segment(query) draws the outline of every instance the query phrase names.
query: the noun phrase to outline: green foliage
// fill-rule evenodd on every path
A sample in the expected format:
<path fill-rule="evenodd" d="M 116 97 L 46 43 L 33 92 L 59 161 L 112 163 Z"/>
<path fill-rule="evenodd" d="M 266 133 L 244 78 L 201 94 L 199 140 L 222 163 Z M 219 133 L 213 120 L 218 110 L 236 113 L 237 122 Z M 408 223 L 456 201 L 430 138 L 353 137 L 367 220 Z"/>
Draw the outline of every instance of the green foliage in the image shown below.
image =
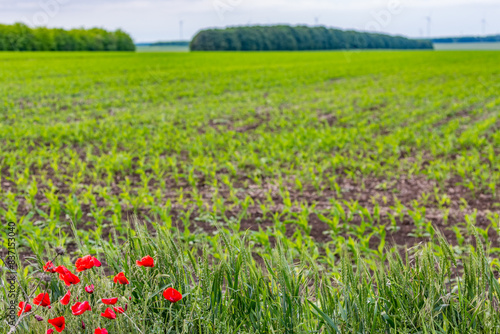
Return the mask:
<path fill-rule="evenodd" d="M 396 332 L 401 328 L 415 332 L 464 332 L 465 325 L 477 332 L 493 330 L 497 323 L 490 308 L 498 298 L 482 261 L 497 269 L 499 219 L 498 212 L 500 145 L 498 55 L 488 52 L 343 52 L 194 53 L 178 54 L 90 53 L 0 53 L 0 92 L 0 221 L 16 223 L 16 251 L 23 260 L 34 253 L 44 258 L 53 246 L 62 246 L 81 255 L 89 253 L 107 257 L 107 271 L 98 273 L 101 277 L 124 269 L 137 281 L 135 298 L 141 302 L 149 283 L 155 292 L 167 284 L 181 285 L 180 289 L 201 299 L 187 311 L 172 310 L 173 319 L 159 303 L 150 307 L 159 319 L 150 319 L 136 304 L 134 318 L 147 328 L 147 320 L 159 321 L 151 333 L 197 324 L 219 331 L 305 331 Z M 158 276 L 139 285 L 143 272 L 135 269 L 133 260 L 148 253 L 159 257 Z M 435 227 L 443 232 L 453 245 L 445 254 L 456 261 L 451 275 L 443 271 L 446 264 Z M 132 232 L 124 222 L 134 214 L 148 225 L 152 234 Z M 491 246 L 483 255 L 475 254 L 470 245 L 472 235 Z M 395 251 L 404 254 L 404 246 L 430 242 L 429 246 L 412 250 L 400 265 Z M 435 300 L 450 293 L 454 300 L 445 308 Z M 2 247 L 6 248 L 7 224 L 0 225 Z M 204 291 L 198 291 L 203 272 L 210 277 Z M 133 333 L 134 329 L 123 317 L 116 324 Z M 388 280 L 401 285 L 384 288 Z M 75 253 L 62 262 L 74 263 Z M 34 266 L 24 270 L 39 276 Z M 407 285 L 419 295 L 403 290 Z M 384 300 L 374 298 L 384 292 Z"/>
<path fill-rule="evenodd" d="M 254 249 L 247 238 L 220 230 L 210 243 L 193 244 L 172 233 L 165 225 L 155 224 L 153 229 L 139 223 L 132 228 L 127 227 L 127 238 L 124 242 L 95 240 L 95 243 L 83 243 L 79 246 L 78 255 L 92 254 L 103 261 L 105 267 L 91 269 L 79 274 L 82 282 L 70 288 L 73 301 L 65 307 L 58 302 L 68 289 L 54 274 L 50 281 L 39 284 L 41 267 L 53 255 L 53 251 L 40 250 L 31 266 L 19 270 L 18 274 L 24 291 L 31 291 L 38 285 L 35 294 L 49 291 L 52 302 L 52 310 L 38 308 L 22 321 L 17 333 L 43 333 L 47 328 L 46 318 L 66 316 L 66 333 L 85 333 L 97 327 L 105 327 L 112 333 L 365 333 L 497 333 L 500 329 L 500 318 L 497 311 L 500 287 L 489 264 L 479 238 L 477 252 L 471 249 L 468 255 L 456 256 L 444 239 L 415 248 L 403 258 L 396 252 L 386 251 L 386 262 L 376 262 L 376 269 L 359 256 L 352 258 L 344 251 L 341 263 L 333 266 L 322 259 L 313 261 L 308 250 L 298 251 L 290 247 L 287 237 L 279 237 L 271 251 L 261 252 Z M 125 314 L 117 314 L 115 321 L 99 317 L 107 306 L 100 302 L 101 298 L 119 297 L 117 306 L 129 305 Z M 69 307 L 77 300 L 82 301 L 89 300 L 93 309 L 77 317 L 72 315 Z M 182 301 L 172 304 L 163 298 L 162 291 L 171 286 L 183 293 Z M 155 259 L 155 268 L 137 267 L 135 261 L 147 255 Z M 111 279 L 117 272 L 124 272 L 131 284 L 123 286 L 111 283 Z M 66 257 L 56 262 L 74 270 L 73 262 Z M 85 293 L 84 286 L 94 284 L 95 290 L 92 295 Z M 35 321 L 33 314 L 41 315 L 45 321 Z M 0 313 L 4 314 L 6 303 L 1 302 Z M 81 320 L 85 323 L 87 331 L 81 330 Z M 3 321 L 0 328 L 7 330 Z"/>
<path fill-rule="evenodd" d="M 88 29 L 74 29 L 70 30 L 56 29 L 51 29 L 43 27 L 31 28 L 21 23 L 17 23 L 12 25 L 4 25 L 0 24 L 0 51 L 135 51 L 135 46 L 133 41 L 129 35 L 121 30 L 117 30 L 113 32 L 109 32 L 103 29 L 96 28 Z"/>
<path fill-rule="evenodd" d="M 487 220 L 487 214 L 498 209 L 500 155 L 498 79 L 489 69 L 499 67 L 495 53 L 483 52 L 347 52 L 228 54 L 192 53 L 187 54 L 83 53 L 2 53 L 0 95 L 4 97 L 0 106 L 0 220 L 17 222 L 19 252 L 29 252 L 34 241 L 67 246 L 76 238 L 67 231 L 71 220 L 79 229 L 78 234 L 82 239 L 107 237 L 112 231 L 123 236 L 122 221 L 135 214 L 142 220 L 164 223 L 180 230 L 184 238 L 197 242 L 211 235 L 216 222 L 232 230 L 250 230 L 250 238 L 257 247 L 268 248 L 274 237 L 286 234 L 298 249 L 314 243 L 313 254 L 326 252 L 335 263 L 344 244 L 358 244 L 364 256 L 378 258 L 380 244 L 428 241 L 434 235 L 432 224 L 462 244 L 469 236 L 465 218 L 478 208 L 478 215 L 470 217 L 493 243 L 492 232 L 500 231 L 498 219 Z M 6 224 L 0 225 L 0 234 L 5 241 Z"/>
<path fill-rule="evenodd" d="M 191 41 L 190 49 L 194 51 L 232 51 L 307 50 L 363 49 L 433 49 L 431 41 L 421 40 L 413 40 L 398 36 L 394 36 L 372 33 L 365 33 L 353 31 L 344 31 L 336 29 L 328 29 L 324 27 L 290 26 L 265 26 L 233 27 L 225 29 L 212 29 L 200 31 Z"/>

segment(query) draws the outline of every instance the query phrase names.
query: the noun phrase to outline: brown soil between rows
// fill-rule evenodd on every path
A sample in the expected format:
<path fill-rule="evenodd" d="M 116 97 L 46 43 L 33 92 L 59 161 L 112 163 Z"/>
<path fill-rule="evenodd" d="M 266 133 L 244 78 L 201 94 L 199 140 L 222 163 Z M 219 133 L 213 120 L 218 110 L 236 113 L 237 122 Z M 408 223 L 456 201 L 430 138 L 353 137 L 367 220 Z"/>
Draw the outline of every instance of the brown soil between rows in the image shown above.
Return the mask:
<path fill-rule="evenodd" d="M 500 213 L 500 204 L 492 194 L 486 193 L 473 194 L 461 184 L 459 176 L 448 180 L 440 188 L 450 199 L 450 206 L 440 209 L 433 195 L 437 183 L 422 176 L 413 176 L 412 178 L 402 177 L 391 182 L 378 178 L 365 178 L 360 182 L 354 182 L 348 178 L 339 178 L 337 181 L 342 190 L 341 194 L 330 188 L 319 192 L 309 185 L 299 192 L 290 182 L 284 185 L 289 193 L 292 202 L 310 205 L 315 205 L 315 209 L 321 211 L 323 215 L 328 215 L 332 200 L 358 201 L 360 205 L 373 212 L 374 201 L 380 205 L 381 224 L 389 225 L 388 212 L 393 212 L 393 206 L 399 201 L 408 208 L 412 207 L 414 200 L 423 203 L 423 194 L 429 195 L 426 204 L 426 219 L 431 221 L 434 227 L 443 233 L 450 243 L 457 244 L 455 232 L 449 227 L 459 225 L 465 226 L 465 215 L 477 212 L 476 226 L 485 229 L 492 223 L 488 218 L 489 213 Z M 274 180 L 265 178 L 261 185 L 252 184 L 243 174 L 235 184 L 238 190 L 237 195 L 242 200 L 248 195 L 257 203 L 265 201 L 269 192 L 275 204 L 269 208 L 272 213 L 284 212 L 283 199 L 280 195 L 280 188 Z M 407 214 L 404 219 L 398 222 L 398 229 L 388 233 L 386 240 L 391 244 L 410 247 L 427 239 L 410 236 L 416 227 Z M 264 217 L 258 205 L 248 207 L 248 216 L 241 221 L 241 230 L 252 230 L 265 229 L 274 225 L 270 217 Z M 327 233 L 331 228 L 319 219 L 315 213 L 308 217 L 311 230 L 310 235 L 319 243 L 331 242 L 331 236 Z M 135 217 L 141 221 L 149 219 L 159 221 L 145 207 L 135 211 L 123 205 L 122 209 L 123 217 L 129 219 Z M 179 188 L 189 189 L 187 182 L 181 179 L 178 183 L 168 179 L 167 188 L 164 194 L 165 199 L 175 200 Z M 191 219 L 191 232 L 203 231 L 211 234 L 216 228 L 211 224 L 197 220 L 198 212 L 193 212 Z M 214 190 L 200 177 L 197 186 L 205 201 L 210 204 Z M 84 221 L 76 227 L 84 229 L 92 229 L 92 219 L 87 215 L 90 211 L 90 205 L 82 205 Z M 181 225 L 179 219 L 183 214 L 182 207 L 173 202 L 171 213 L 175 225 Z M 20 216 L 28 214 L 32 210 L 24 197 L 18 196 L 19 205 L 18 212 Z M 497 232 L 493 229 L 489 229 L 488 234 L 493 247 L 499 245 Z M 2 190 L 16 192 L 15 186 L 11 181 L 2 180 Z M 112 187 L 112 195 L 119 195 L 120 191 L 118 184 L 120 180 L 118 175 Z M 59 194 L 69 194 L 69 188 L 64 183 L 58 182 Z M 225 213 L 227 218 L 239 215 L 238 207 Z M 132 185 L 141 183 L 139 175 L 130 175 Z M 40 191 L 36 198 L 38 207 L 46 200 Z M 229 190 L 222 186 L 218 191 L 224 197 L 229 197 Z M 104 199 L 98 199 L 97 204 L 99 208 L 107 208 Z M 449 210 L 448 222 L 443 220 L 443 209 Z M 295 227 L 290 225 L 287 229 L 287 236 L 293 235 Z M 376 248 L 379 242 L 373 237 L 369 245 Z M 351 224 L 356 225 L 362 221 L 357 215 Z M 107 238 L 111 230 L 108 226 L 102 236 Z M 467 202 L 467 207 L 461 207 L 462 198 Z M 40 216 L 36 212 L 33 220 L 41 220 Z M 290 209 L 296 212 L 300 211 L 299 207 L 295 206 Z M 74 251 L 74 245 L 69 245 L 68 251 Z M 250 185 L 246 189 L 243 185 L 245 181 Z M 155 184 L 150 184 L 151 191 L 155 188 Z M 0 202 L 0 207 L 6 208 L 4 204 Z M 106 215 L 110 215 L 109 210 Z"/>

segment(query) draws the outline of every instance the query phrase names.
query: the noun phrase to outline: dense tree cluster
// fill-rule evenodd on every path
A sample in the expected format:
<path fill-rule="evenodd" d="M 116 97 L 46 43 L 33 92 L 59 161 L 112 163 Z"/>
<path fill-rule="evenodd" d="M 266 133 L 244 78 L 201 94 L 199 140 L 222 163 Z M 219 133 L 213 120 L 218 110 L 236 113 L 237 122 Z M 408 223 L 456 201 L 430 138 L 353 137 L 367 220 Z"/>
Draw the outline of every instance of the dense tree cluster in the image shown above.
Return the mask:
<path fill-rule="evenodd" d="M 0 24 L 0 51 L 135 51 L 135 46 L 131 37 L 126 33 L 120 30 L 112 32 L 97 28 L 89 29 L 75 29 L 69 30 L 44 28 L 46 27 L 31 28 L 24 24 L 20 23 L 10 25 L 4 25 Z"/>
<path fill-rule="evenodd" d="M 257 26 L 235 27 L 224 29 L 213 29 L 200 31 L 193 39 L 190 45 L 192 51 L 231 51 L 292 50 L 323 50 L 346 49 L 433 49 L 432 42 L 425 40 L 414 40 L 398 36 L 392 36 L 381 34 L 352 31 L 345 31 L 337 29 L 329 29 L 325 27 L 289 26 L 282 25 L 278 26 Z"/>
<path fill-rule="evenodd" d="M 441 38 L 433 39 L 432 41 L 436 43 L 462 43 L 483 42 L 500 42 L 500 35 L 491 35 L 489 36 L 475 36 L 455 37 Z"/>

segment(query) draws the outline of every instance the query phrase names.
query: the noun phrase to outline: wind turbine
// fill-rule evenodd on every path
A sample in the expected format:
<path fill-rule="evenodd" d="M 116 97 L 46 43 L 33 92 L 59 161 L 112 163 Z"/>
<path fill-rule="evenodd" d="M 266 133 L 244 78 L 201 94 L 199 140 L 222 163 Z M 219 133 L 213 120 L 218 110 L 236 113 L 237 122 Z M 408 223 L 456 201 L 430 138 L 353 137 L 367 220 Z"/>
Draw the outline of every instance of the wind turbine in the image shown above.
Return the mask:
<path fill-rule="evenodd" d="M 431 27 L 432 21 L 431 14 L 428 14 L 430 15 L 426 17 L 427 23 L 427 34 L 429 38 L 431 34 Z"/>
<path fill-rule="evenodd" d="M 317 16 L 313 19 L 315 19 L 315 25 L 318 26 L 319 24 L 319 18 L 321 17 Z"/>

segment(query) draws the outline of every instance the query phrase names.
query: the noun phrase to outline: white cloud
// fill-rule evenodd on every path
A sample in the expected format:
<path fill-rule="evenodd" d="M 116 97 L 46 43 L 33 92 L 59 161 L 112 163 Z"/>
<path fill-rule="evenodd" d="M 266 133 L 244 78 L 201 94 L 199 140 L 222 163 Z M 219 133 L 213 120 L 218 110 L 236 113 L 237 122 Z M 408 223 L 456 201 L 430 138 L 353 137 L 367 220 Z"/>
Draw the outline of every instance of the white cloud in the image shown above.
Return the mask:
<path fill-rule="evenodd" d="M 45 12 L 43 7 L 58 1 L 59 6 L 56 14 L 50 16 L 44 24 L 51 27 L 63 27 L 67 28 L 83 26 L 87 27 L 98 26 L 110 29 L 122 28 L 131 33 L 136 41 L 170 40 L 179 38 L 179 21 L 183 19 L 184 37 L 189 38 L 199 30 L 208 27 L 222 27 L 230 25 L 287 23 L 294 24 L 314 24 L 317 17 L 320 24 L 348 29 L 364 29 L 372 26 L 372 22 L 377 20 L 378 14 L 385 10 L 390 2 L 399 0 L 208 0 L 0 0 L 0 22 L 11 23 L 18 21 L 33 21 L 33 17 Z M 487 33 L 500 33 L 500 9 L 499 0 L 401 0 L 401 13 L 391 16 L 389 21 L 383 19 L 379 30 L 389 33 L 413 36 L 427 36 L 427 16 L 432 16 L 431 35 L 436 36 L 467 34 L 482 34 L 482 18 L 487 20 Z M 223 15 L 215 9 L 222 4 Z"/>

